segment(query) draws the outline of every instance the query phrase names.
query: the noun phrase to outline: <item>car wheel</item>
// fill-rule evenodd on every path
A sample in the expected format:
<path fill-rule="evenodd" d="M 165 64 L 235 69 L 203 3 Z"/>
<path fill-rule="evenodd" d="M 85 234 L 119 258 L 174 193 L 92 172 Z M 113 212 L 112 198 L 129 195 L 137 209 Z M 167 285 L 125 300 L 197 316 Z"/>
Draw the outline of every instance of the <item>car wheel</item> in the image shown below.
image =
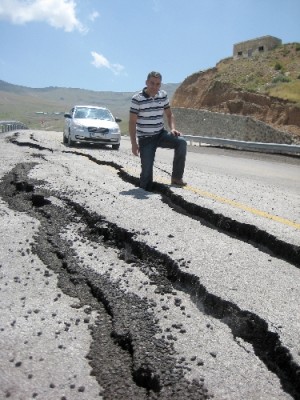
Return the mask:
<path fill-rule="evenodd" d="M 63 134 L 63 143 L 66 144 L 68 143 L 68 139 L 66 137 L 64 133 Z"/>
<path fill-rule="evenodd" d="M 71 134 L 69 131 L 67 142 L 69 147 L 72 147 L 73 146 L 75 142 L 71 139 Z"/>
<path fill-rule="evenodd" d="M 117 144 L 113 144 L 112 147 L 113 150 L 119 150 L 120 144 L 121 143 Z"/>

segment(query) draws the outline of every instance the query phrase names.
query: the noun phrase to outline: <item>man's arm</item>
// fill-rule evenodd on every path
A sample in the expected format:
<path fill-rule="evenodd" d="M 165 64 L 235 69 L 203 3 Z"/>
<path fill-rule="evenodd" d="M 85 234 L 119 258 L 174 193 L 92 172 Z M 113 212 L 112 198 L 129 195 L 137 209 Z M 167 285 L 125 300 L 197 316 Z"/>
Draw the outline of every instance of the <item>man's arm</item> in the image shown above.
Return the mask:
<path fill-rule="evenodd" d="M 170 130 L 172 135 L 176 136 L 180 136 L 181 134 L 177 129 L 176 131 L 175 124 L 175 119 L 170 107 L 166 109 L 165 108 L 165 113 L 168 123 Z"/>
<path fill-rule="evenodd" d="M 129 129 L 130 137 L 132 148 L 132 153 L 137 156 L 138 156 L 139 152 L 139 147 L 137 143 L 136 132 L 136 126 L 137 118 L 137 114 L 130 112 L 129 117 Z"/>

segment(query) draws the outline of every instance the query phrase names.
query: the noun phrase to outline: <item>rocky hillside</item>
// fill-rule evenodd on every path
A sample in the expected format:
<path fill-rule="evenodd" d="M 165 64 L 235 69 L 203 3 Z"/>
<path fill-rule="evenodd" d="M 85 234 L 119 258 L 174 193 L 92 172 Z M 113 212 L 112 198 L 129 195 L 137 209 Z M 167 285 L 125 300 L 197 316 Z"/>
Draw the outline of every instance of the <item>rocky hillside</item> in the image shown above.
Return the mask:
<path fill-rule="evenodd" d="M 300 138 L 300 43 L 284 44 L 267 53 L 250 58 L 237 59 L 229 58 L 220 61 L 214 68 L 196 73 L 186 78 L 173 95 L 172 106 L 178 108 L 200 109 L 215 112 L 248 116 L 268 124 L 274 128 L 290 134 L 298 142 Z"/>

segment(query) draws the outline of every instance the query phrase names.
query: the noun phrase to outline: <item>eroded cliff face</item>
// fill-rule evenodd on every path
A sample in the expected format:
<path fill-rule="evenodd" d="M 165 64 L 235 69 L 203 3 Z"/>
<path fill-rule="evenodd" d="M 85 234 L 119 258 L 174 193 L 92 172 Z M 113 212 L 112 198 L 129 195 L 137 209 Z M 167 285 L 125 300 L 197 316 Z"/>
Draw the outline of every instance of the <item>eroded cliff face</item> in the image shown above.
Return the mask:
<path fill-rule="evenodd" d="M 230 83 L 218 81 L 218 68 L 216 67 L 206 71 L 193 74 L 184 80 L 184 81 L 177 89 L 173 97 L 172 106 L 177 107 L 208 110 L 214 112 L 234 114 L 248 116 L 266 123 L 277 129 L 287 132 L 298 139 L 300 139 L 300 108 L 295 105 L 284 100 L 257 93 L 242 90 L 234 87 Z"/>

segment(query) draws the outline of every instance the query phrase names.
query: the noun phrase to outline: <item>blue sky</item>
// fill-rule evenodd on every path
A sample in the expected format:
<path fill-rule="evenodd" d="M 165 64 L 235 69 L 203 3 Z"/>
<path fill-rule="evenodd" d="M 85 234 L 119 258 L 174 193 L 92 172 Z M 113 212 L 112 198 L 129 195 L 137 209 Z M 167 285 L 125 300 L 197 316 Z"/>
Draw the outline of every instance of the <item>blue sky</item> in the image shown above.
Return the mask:
<path fill-rule="evenodd" d="M 214 67 L 219 60 L 232 56 L 233 44 L 265 35 L 271 35 L 282 39 L 283 43 L 300 42 L 300 0 L 89 0 L 0 0 L 0 79 L 14 84 L 38 88 L 53 86 L 79 88 L 100 91 L 122 91 L 133 92 L 143 87 L 147 73 L 153 69 L 162 72 L 164 83 L 180 83 L 188 76 L 198 71 Z"/>

